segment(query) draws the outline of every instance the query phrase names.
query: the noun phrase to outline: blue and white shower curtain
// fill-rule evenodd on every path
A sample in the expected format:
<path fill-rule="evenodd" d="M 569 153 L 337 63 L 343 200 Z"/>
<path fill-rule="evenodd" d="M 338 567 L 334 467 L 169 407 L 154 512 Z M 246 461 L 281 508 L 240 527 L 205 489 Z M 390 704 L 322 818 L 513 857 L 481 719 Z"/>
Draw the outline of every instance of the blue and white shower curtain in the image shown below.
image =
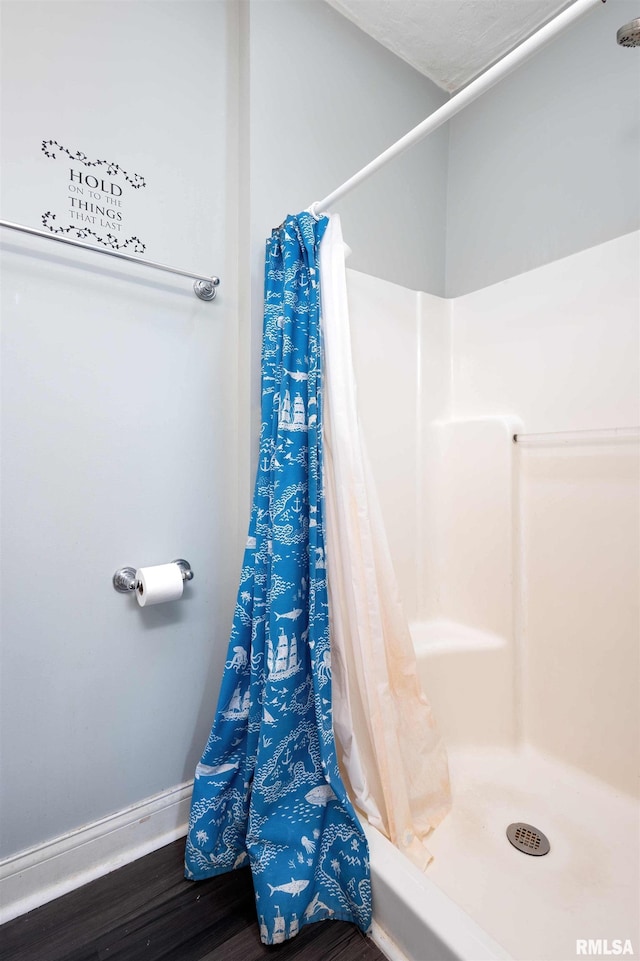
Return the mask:
<path fill-rule="evenodd" d="M 294 935 L 304 923 L 332 918 L 352 921 L 365 931 L 371 926 L 371 898 L 367 843 L 338 771 L 332 722 L 331 667 L 323 516 L 322 379 L 318 249 L 328 221 L 304 213 L 288 217 L 267 242 L 262 367 L 262 420 L 259 461 L 253 506 L 228 652 L 215 721 L 196 773 L 185 859 L 186 877 L 198 881 L 249 863 L 252 873 L 262 942 L 272 944 Z"/>

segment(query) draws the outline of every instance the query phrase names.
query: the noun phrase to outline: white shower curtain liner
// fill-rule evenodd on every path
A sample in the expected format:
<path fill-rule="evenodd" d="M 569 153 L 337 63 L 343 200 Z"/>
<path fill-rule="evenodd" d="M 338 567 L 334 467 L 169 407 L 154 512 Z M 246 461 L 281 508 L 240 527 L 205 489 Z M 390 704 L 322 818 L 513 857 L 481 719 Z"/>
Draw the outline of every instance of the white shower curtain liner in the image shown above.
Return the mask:
<path fill-rule="evenodd" d="M 320 246 L 321 301 L 326 373 L 324 381 L 324 428 L 326 552 L 331 628 L 334 729 L 342 774 L 355 806 L 422 869 L 432 860 L 424 840 L 450 809 L 450 788 L 446 753 L 418 678 L 412 640 L 398 593 L 378 499 L 359 428 L 349 326 L 344 246 L 339 215 L 332 215 Z"/>

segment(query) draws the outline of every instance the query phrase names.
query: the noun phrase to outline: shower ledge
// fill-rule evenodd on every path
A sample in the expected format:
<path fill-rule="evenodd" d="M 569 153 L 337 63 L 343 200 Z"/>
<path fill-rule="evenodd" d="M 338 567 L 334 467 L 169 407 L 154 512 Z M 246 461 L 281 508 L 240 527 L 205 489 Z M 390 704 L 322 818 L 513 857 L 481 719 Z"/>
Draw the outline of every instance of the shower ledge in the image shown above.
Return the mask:
<path fill-rule="evenodd" d="M 492 632 L 471 627 L 463 623 L 445 619 L 435 619 L 431 620 L 411 622 L 409 626 L 417 656 L 444 653 L 444 652 L 463 653 L 504 649 L 507 645 L 507 639 Z"/>

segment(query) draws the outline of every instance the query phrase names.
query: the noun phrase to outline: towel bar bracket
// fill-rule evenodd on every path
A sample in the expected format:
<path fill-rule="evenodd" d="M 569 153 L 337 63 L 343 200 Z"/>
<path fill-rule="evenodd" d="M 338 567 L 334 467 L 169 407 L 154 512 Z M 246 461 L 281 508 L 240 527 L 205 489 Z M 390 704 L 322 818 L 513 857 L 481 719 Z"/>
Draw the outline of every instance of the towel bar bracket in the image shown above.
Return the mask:
<path fill-rule="evenodd" d="M 210 281 L 196 280 L 192 286 L 197 297 L 204 301 L 212 301 L 216 296 L 217 291 L 216 289 L 219 283 L 219 278 L 214 278 Z"/>

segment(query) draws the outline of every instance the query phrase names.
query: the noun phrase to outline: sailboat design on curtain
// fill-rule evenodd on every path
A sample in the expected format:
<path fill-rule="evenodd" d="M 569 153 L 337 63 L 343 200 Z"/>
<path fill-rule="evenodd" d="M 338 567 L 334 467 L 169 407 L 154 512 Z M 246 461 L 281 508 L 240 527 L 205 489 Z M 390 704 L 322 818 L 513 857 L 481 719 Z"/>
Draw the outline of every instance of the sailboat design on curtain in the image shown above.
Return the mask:
<path fill-rule="evenodd" d="M 318 250 L 327 222 L 305 213 L 288 217 L 267 242 L 262 373 L 262 420 L 259 463 L 251 518 L 227 659 L 214 725 L 196 773 L 185 859 L 186 876 L 197 881 L 249 863 L 252 870 L 261 938 L 266 943 L 278 943 L 294 935 L 306 923 L 330 918 L 352 921 L 367 931 L 372 917 L 367 842 L 339 774 L 333 733 L 327 585 L 324 549 L 322 478 L 322 393 Z"/>

